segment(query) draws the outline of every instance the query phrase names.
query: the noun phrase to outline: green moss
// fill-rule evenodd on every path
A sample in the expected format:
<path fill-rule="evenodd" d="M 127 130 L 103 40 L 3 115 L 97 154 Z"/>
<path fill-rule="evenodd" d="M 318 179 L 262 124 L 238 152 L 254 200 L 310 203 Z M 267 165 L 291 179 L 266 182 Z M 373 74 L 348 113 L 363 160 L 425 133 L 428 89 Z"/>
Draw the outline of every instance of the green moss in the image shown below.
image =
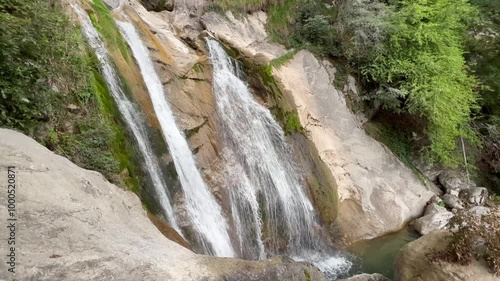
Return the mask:
<path fill-rule="evenodd" d="M 203 72 L 203 64 L 199 63 L 196 63 L 194 64 L 192 69 L 197 73 Z"/>
<path fill-rule="evenodd" d="M 283 55 L 277 58 L 272 60 L 269 64 L 269 67 L 272 67 L 278 69 L 282 66 L 287 62 L 291 60 L 297 52 L 297 50 L 291 50 L 289 51 Z M 268 69 L 269 70 L 265 70 L 271 75 L 272 72 Z"/>
<path fill-rule="evenodd" d="M 102 36 L 108 48 L 112 49 L 116 49 L 120 51 L 123 57 L 127 62 L 131 63 L 131 58 L 129 50 L 127 45 L 125 41 L 121 35 L 115 21 L 112 16 L 110 12 L 104 3 L 100 0 L 93 0 L 92 5 L 92 10 L 88 12 L 91 20 L 94 26 L 99 32 Z"/>
<path fill-rule="evenodd" d="M 305 279 L 306 281 L 310 281 L 312 280 L 311 277 L 310 272 L 306 269 L 304 269 L 304 273 Z"/>
<path fill-rule="evenodd" d="M 184 131 L 186 138 L 188 138 L 188 139 L 198 132 L 201 128 L 207 124 L 208 120 L 209 119 L 205 119 L 203 123 L 198 126 L 197 126 L 194 128 L 187 130 Z"/>
<path fill-rule="evenodd" d="M 105 81 L 101 74 L 95 70 L 93 71 L 95 91 L 99 106 L 100 113 L 102 114 L 106 122 L 112 131 L 112 135 L 110 144 L 111 148 L 112 157 L 115 158 L 119 166 L 119 172 L 127 171 L 126 175 L 122 175 L 122 179 L 128 188 L 138 194 L 140 193 L 140 184 L 135 170 L 134 159 L 134 148 L 129 139 L 124 129 L 125 127 L 120 118 L 120 114 L 108 89 Z"/>

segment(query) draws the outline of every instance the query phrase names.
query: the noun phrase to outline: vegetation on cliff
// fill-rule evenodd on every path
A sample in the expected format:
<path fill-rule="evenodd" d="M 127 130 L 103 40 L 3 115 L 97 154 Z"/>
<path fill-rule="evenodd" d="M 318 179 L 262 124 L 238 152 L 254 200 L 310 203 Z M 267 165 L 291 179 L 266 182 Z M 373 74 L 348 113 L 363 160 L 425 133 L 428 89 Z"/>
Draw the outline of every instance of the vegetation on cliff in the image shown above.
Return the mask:
<path fill-rule="evenodd" d="M 97 59 L 88 48 L 78 26 L 71 22 L 63 12 L 63 7 L 51 1 L 37 0 L 0 0 L 0 95 L 0 126 L 17 129 L 33 137 L 53 150 L 85 168 L 99 171 L 109 179 L 124 186 L 137 189 L 138 185 L 130 154 L 131 149 L 104 80 L 99 72 Z"/>
<path fill-rule="evenodd" d="M 268 13 L 267 29 L 274 40 L 296 49 L 305 48 L 319 55 L 333 58 L 351 72 L 357 73 L 363 83 L 364 89 L 363 99 L 365 108 L 375 111 L 390 112 L 394 116 L 403 116 L 416 121 L 410 129 L 388 122 L 381 124 L 393 130 L 402 130 L 405 135 L 415 132 L 418 136 L 408 138 L 411 152 L 423 150 L 430 160 L 452 167 L 463 165 L 460 140 L 464 139 L 471 150 L 480 151 L 480 156 L 473 160 L 483 159 L 484 170 L 498 174 L 500 161 L 497 137 L 499 122 L 499 66 L 499 9 L 494 0 L 433 0 L 392 0 L 388 1 L 370 0 L 335 1 L 333 6 L 330 1 L 314 0 L 240 0 L 236 1 L 217 0 L 213 2 L 222 9 L 243 12 L 263 10 Z"/>

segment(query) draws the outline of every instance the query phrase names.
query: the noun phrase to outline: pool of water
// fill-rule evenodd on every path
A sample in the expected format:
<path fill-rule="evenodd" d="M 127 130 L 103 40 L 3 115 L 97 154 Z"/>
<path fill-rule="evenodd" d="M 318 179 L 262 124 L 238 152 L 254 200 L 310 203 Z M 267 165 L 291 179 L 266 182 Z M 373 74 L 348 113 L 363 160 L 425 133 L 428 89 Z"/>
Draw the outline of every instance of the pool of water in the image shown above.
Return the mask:
<path fill-rule="evenodd" d="M 406 227 L 400 231 L 380 237 L 369 240 L 361 241 L 356 243 L 347 250 L 359 257 L 358 261 L 359 265 L 356 267 L 357 271 L 365 273 L 380 273 L 387 277 L 392 279 L 394 275 L 393 263 L 396 256 L 400 249 L 408 243 L 419 238 L 419 235 L 414 231 L 408 227 Z"/>

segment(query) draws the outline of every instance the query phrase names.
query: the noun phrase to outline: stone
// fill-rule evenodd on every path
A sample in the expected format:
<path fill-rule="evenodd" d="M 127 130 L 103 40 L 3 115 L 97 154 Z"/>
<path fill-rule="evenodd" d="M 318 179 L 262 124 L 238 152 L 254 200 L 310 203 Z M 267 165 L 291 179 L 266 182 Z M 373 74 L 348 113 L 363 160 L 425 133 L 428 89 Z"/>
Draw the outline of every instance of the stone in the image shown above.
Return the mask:
<path fill-rule="evenodd" d="M 365 274 L 356 275 L 347 279 L 341 279 L 337 281 L 389 281 L 391 280 L 382 275 L 377 273 L 373 274 L 369 274 L 363 273 Z"/>
<path fill-rule="evenodd" d="M 23 134 L 8 129 L 0 129 L 0 174 L 7 175 L 7 166 L 14 166 L 17 181 L 16 198 L 18 232 L 16 250 L 17 261 L 16 274 L 8 272 L 6 262 L 0 262 L 0 280 L 34 280 L 47 281 L 70 280 L 74 281 L 93 280 L 164 280 L 175 281 L 196 280 L 213 281 L 280 280 L 303 281 L 307 272 L 310 280 L 327 281 L 314 266 L 294 262 L 278 257 L 265 261 L 247 261 L 229 258 L 221 258 L 199 255 L 167 239 L 149 220 L 140 200 L 134 193 L 121 189 L 107 181 L 100 173 L 83 169 L 61 156 L 57 155 Z M 7 214 L 7 200 L 0 200 L 0 214 Z M 0 227 L 0 237 L 7 237 L 7 227 Z M 0 253 L 4 258 L 7 254 L 6 247 L 1 246 Z M 5 188 L 0 193 L 2 198 L 6 197 Z"/>
<path fill-rule="evenodd" d="M 436 230 L 446 229 L 445 228 L 454 214 L 450 212 L 443 208 L 444 210 L 437 211 L 437 212 L 426 215 L 416 220 L 413 225 L 414 229 L 421 235 L 425 235 Z M 434 210 L 431 211 L 434 212 Z"/>
<path fill-rule="evenodd" d="M 445 194 L 442 198 L 446 205 L 447 206 L 452 209 L 463 209 L 464 207 L 463 203 L 462 202 L 458 197 L 458 196 L 450 194 Z"/>
<path fill-rule="evenodd" d="M 286 50 L 280 46 L 269 42 L 265 27 L 267 16 L 263 11 L 250 14 L 245 17 L 235 17 L 231 12 L 227 12 L 225 18 L 214 12 L 208 12 L 201 17 L 201 22 L 207 31 L 208 31 L 221 41 L 235 48 L 242 53 L 248 58 L 252 59 L 260 64 L 264 65 L 268 63 L 273 59 L 286 54 Z"/>
<path fill-rule="evenodd" d="M 472 214 L 476 216 L 480 216 L 489 215 L 491 213 L 491 209 L 487 207 L 479 206 L 475 206 L 468 210 L 468 211 Z"/>
<path fill-rule="evenodd" d="M 343 94 L 338 91 L 333 84 L 328 69 L 332 67 L 326 62 L 320 62 L 312 53 L 303 50 L 298 52 L 291 60 L 278 69 L 274 69 L 273 73 L 283 92 L 285 97 L 296 108 L 302 125 L 305 129 L 308 137 L 318 149 L 320 159 L 324 162 L 335 179 L 338 187 L 339 205 L 339 216 L 333 225 L 342 243 L 349 244 L 364 239 L 368 239 L 399 230 L 412 219 L 421 216 L 427 203 L 434 194 L 386 147 L 368 135 L 362 127 L 361 122 L 348 108 Z"/>
<path fill-rule="evenodd" d="M 431 215 L 438 213 L 447 211 L 446 208 L 443 207 L 435 203 L 430 203 L 432 204 L 427 205 L 426 210 L 425 208 L 424 216 Z"/>
<path fill-rule="evenodd" d="M 454 264 L 443 261 L 430 261 L 429 256 L 445 249 L 449 243 L 451 238 L 451 232 L 444 230 L 432 232 L 408 244 L 402 248 L 395 259 L 394 267 L 395 271 L 394 281 L 499 281 L 498 277 L 491 273 L 489 269 L 484 262 L 473 259 L 470 265 L 466 265 Z"/>
<path fill-rule="evenodd" d="M 471 188 L 468 192 L 468 202 L 477 206 L 485 205 L 484 204 L 488 197 L 488 190 L 484 187 L 473 187 L 475 188 Z"/>
<path fill-rule="evenodd" d="M 446 190 L 448 193 L 448 190 L 458 190 L 458 191 L 469 188 L 467 181 L 462 174 L 456 171 L 448 170 L 447 170 L 438 175 L 439 182 Z"/>
<path fill-rule="evenodd" d="M 74 104 L 68 104 L 66 107 L 69 112 L 74 113 L 74 114 L 79 112 L 81 108 L 78 106 Z"/>

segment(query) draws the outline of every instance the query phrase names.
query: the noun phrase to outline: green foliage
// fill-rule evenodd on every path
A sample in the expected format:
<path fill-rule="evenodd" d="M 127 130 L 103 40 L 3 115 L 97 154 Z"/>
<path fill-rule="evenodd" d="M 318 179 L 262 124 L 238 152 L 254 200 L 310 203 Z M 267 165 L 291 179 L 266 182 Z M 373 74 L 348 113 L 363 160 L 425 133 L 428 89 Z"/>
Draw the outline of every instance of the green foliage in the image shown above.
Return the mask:
<path fill-rule="evenodd" d="M 285 134 L 300 133 L 304 132 L 303 131 L 303 127 L 301 125 L 299 117 L 297 113 L 293 112 L 286 112 L 286 122 L 284 125 L 284 130 Z"/>
<path fill-rule="evenodd" d="M 464 0 L 455 1 L 447 0 L 437 0 L 433 1 L 423 0 L 409 1 L 403 0 L 399 2 L 400 8 L 392 19 L 395 30 L 391 35 L 386 52 L 376 55 L 369 64 L 362 67 L 362 72 L 368 79 L 384 86 L 388 89 L 397 89 L 397 91 L 387 92 L 393 94 L 392 104 L 385 102 L 385 105 L 395 109 L 400 108 L 414 114 L 422 114 L 428 121 L 427 136 L 432 143 L 430 149 L 432 158 L 447 165 L 456 166 L 460 161 L 454 154 L 457 138 L 461 136 L 474 140 L 474 136 L 468 126 L 472 109 L 477 101 L 473 90 L 476 85 L 475 79 L 467 75 L 463 56 L 462 35 L 466 28 L 464 21 L 474 15 L 474 9 Z"/>
<path fill-rule="evenodd" d="M 335 28 L 341 38 L 343 54 L 349 59 L 354 60 L 358 63 L 369 61 L 370 58 L 383 52 L 388 42 L 388 36 L 393 30 L 391 19 L 394 15 L 394 8 L 381 1 L 367 0 L 353 0 L 345 1 L 341 6 Z"/>
<path fill-rule="evenodd" d="M 0 73 L 0 126 L 15 128 L 19 128 L 25 131 L 31 131 L 38 122 L 50 119 L 56 114 L 65 93 L 79 91 L 85 83 L 84 70 L 78 48 L 75 44 L 81 35 L 67 21 L 59 11 L 59 7 L 50 5 L 47 1 L 39 0 L 0 0 Z M 69 88 L 63 88 L 69 78 L 74 84 Z"/>
<path fill-rule="evenodd" d="M 117 113 L 105 82 L 98 71 L 98 61 L 94 54 L 85 48 L 85 42 L 79 28 L 70 22 L 58 5 L 44 0 L 0 0 L 0 87 L 0 126 L 14 128 L 32 136 L 50 149 L 67 157 L 77 164 L 85 168 L 99 171 L 112 181 L 137 191 L 139 186 L 131 160 L 132 150 L 117 117 Z M 126 176 L 118 175 L 126 169 Z M 68 105 L 72 106 L 70 111 Z"/>
<path fill-rule="evenodd" d="M 332 9 L 326 8 L 325 4 L 320 1 L 304 1 L 300 3 L 297 14 L 297 19 L 294 25 L 294 31 L 291 42 L 289 44 L 297 48 L 306 48 L 315 53 L 322 56 L 339 56 L 340 54 L 337 41 L 336 34 L 331 23 L 333 22 L 333 16 Z"/>
<path fill-rule="evenodd" d="M 413 148 L 411 145 L 411 139 L 412 137 L 411 132 L 406 131 L 386 125 L 381 123 L 370 122 L 365 124 L 365 128 L 368 133 L 374 138 L 379 141 L 383 143 L 408 167 L 412 168 L 416 170 L 413 164 L 412 158 Z"/>
<path fill-rule="evenodd" d="M 269 64 L 270 67 L 276 68 L 278 69 L 293 58 L 297 51 L 296 50 L 293 50 L 289 51 L 283 55 L 277 58 L 272 60 Z M 269 74 L 271 74 L 270 72 Z"/>
<path fill-rule="evenodd" d="M 98 30 L 106 44 L 110 48 L 118 48 L 123 56 L 127 62 L 131 62 L 131 57 L 129 52 L 128 47 L 125 41 L 121 35 L 115 21 L 112 16 L 110 12 L 102 0 L 92 0 L 92 10 L 88 12 L 94 27 Z"/>

